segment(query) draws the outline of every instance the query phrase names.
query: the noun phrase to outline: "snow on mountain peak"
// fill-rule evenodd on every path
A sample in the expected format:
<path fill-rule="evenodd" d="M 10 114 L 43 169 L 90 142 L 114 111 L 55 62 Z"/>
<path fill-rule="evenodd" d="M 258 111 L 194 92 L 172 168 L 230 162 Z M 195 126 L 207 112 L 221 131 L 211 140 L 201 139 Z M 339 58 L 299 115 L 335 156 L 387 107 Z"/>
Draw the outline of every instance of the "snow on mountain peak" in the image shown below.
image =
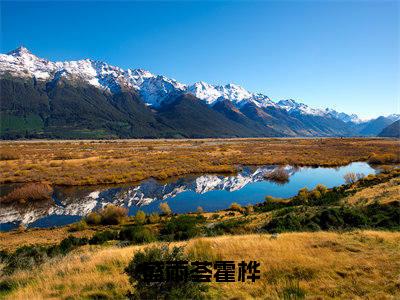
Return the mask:
<path fill-rule="evenodd" d="M 277 103 L 279 107 L 285 110 L 290 113 L 295 113 L 295 112 L 306 115 L 323 116 L 327 114 L 322 110 L 320 109 L 314 109 L 303 103 L 298 102 L 292 99 L 288 99 L 286 100 L 281 100 Z"/>
<path fill-rule="evenodd" d="M 0 75 L 8 73 L 14 76 L 25 78 L 32 78 L 36 80 L 55 83 L 64 78 L 77 83 L 85 82 L 100 89 L 114 93 L 123 90 L 135 90 L 139 93 L 146 104 L 155 107 L 159 107 L 173 96 L 183 93 L 190 93 L 210 105 L 222 99 L 230 100 L 238 109 L 249 103 L 262 108 L 271 107 L 279 107 L 291 113 L 297 112 L 310 115 L 329 116 L 340 119 L 346 122 L 359 122 L 357 115 L 349 115 L 331 110 L 325 110 L 315 109 L 291 99 L 274 102 L 264 94 L 251 93 L 239 85 L 232 83 L 224 85 L 213 85 L 200 81 L 188 86 L 168 77 L 157 75 L 142 69 L 129 69 L 125 70 L 108 64 L 104 62 L 87 59 L 75 61 L 53 62 L 35 56 L 26 48 L 22 46 L 6 54 L 0 54 Z"/>

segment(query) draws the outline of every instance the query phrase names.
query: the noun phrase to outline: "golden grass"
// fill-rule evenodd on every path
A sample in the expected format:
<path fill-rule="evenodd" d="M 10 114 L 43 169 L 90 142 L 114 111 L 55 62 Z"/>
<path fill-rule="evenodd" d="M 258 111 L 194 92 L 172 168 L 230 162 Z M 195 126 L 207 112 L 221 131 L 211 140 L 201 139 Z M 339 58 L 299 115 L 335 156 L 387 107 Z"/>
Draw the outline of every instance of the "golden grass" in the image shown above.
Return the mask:
<path fill-rule="evenodd" d="M 358 191 L 353 195 L 342 200 L 343 202 L 355 205 L 367 205 L 372 203 L 376 201 L 383 204 L 388 203 L 395 201 L 400 201 L 400 177 L 392 179 L 386 182 L 376 185 L 362 189 Z"/>
<path fill-rule="evenodd" d="M 24 203 L 28 201 L 33 201 L 50 199 L 53 192 L 52 188 L 49 184 L 45 183 L 28 183 L 13 190 L 5 196 L 0 198 L 0 203 L 4 203 L 17 202 Z"/>
<path fill-rule="evenodd" d="M 205 256 L 227 260 L 256 260 L 261 262 L 261 279 L 255 283 L 230 283 L 222 284 L 212 283 L 210 292 L 211 296 L 223 299 L 248 299 L 252 298 L 273 299 L 282 298 L 283 290 L 291 283 L 287 280 L 296 281 L 300 288 L 305 291 L 307 297 L 314 299 L 334 298 L 351 299 L 395 299 L 400 297 L 400 232 L 357 231 L 343 234 L 328 232 L 306 233 L 287 233 L 279 235 L 276 240 L 265 234 L 255 235 L 229 236 L 195 239 L 188 242 L 172 243 L 171 245 L 187 245 L 187 251 L 198 257 Z M 128 277 L 122 272 L 134 253 L 146 246 L 133 246 L 125 248 L 84 246 L 60 260 L 55 260 L 45 264 L 43 268 L 31 271 L 20 271 L 8 278 L 18 284 L 18 288 L 8 295 L 8 299 L 76 298 L 81 299 L 101 295 L 117 299 L 123 297 L 130 288 Z"/>
<path fill-rule="evenodd" d="M 356 161 L 366 161 L 371 158 L 390 157 L 391 162 L 399 162 L 400 140 L 351 138 L 347 139 L 332 138 L 322 139 L 300 139 L 267 138 L 263 139 L 216 139 L 194 140 L 129 140 L 107 141 L 38 141 L 0 142 L 2 153 L 18 153 L 13 160 L 0 160 L 0 183 L 13 182 L 34 182 L 45 181 L 53 184 L 78 185 L 116 183 L 122 183 L 138 181 L 151 177 L 160 179 L 192 173 L 209 172 L 235 172 L 237 165 L 289 164 L 302 165 L 317 165 L 328 166 L 343 165 Z"/>

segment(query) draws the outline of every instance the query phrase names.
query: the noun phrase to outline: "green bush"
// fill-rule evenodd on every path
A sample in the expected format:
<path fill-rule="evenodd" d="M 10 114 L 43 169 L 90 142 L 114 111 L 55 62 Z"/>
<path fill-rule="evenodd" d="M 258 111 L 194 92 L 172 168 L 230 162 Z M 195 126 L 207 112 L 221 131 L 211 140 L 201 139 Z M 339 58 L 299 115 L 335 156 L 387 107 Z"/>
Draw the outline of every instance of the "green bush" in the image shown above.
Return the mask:
<path fill-rule="evenodd" d="M 394 202 L 390 204 L 374 204 L 363 207 L 321 207 L 315 212 L 309 208 L 305 208 L 305 213 L 298 210 L 292 211 L 274 218 L 266 224 L 263 228 L 269 232 L 300 231 L 331 230 L 345 230 L 359 228 L 383 229 L 396 230 L 400 229 L 400 207 L 398 203 Z"/>
<path fill-rule="evenodd" d="M 156 241 L 156 236 L 148 229 L 142 226 L 130 226 L 121 230 L 119 234 L 119 239 L 122 240 L 140 244 L 141 243 L 147 243 L 151 242 Z"/>
<path fill-rule="evenodd" d="M 16 270 L 20 269 L 23 270 L 28 270 L 33 268 L 45 262 L 49 259 L 59 255 L 64 255 L 78 247 L 87 244 L 88 240 L 85 238 L 78 238 L 70 236 L 60 242 L 60 244 L 46 247 L 46 246 L 31 245 L 29 246 L 23 246 L 19 248 L 14 252 L 9 254 L 3 254 L 2 261 L 5 265 L 2 271 L 6 274 L 10 274 Z"/>
<path fill-rule="evenodd" d="M 136 214 L 134 218 L 136 223 L 137 224 L 141 225 L 145 223 L 146 219 L 146 215 L 144 211 L 139 210 Z"/>
<path fill-rule="evenodd" d="M 71 227 L 67 230 L 70 232 L 73 232 L 80 231 L 84 230 L 88 228 L 88 226 L 85 220 L 81 220 L 81 221 L 75 223 L 69 226 Z"/>
<path fill-rule="evenodd" d="M 164 225 L 160 232 L 164 237 L 165 239 L 170 240 L 185 240 L 194 237 L 200 233 L 200 228 L 198 228 L 197 224 L 204 223 L 206 219 L 204 216 L 200 215 L 194 216 L 184 215 L 180 215 L 177 217 L 173 217 L 168 221 Z"/>
<path fill-rule="evenodd" d="M 182 247 L 175 247 L 171 249 L 167 246 L 159 247 L 147 248 L 143 251 L 138 251 L 125 269 L 125 272 L 129 275 L 129 280 L 133 287 L 134 293 L 127 296 L 132 299 L 204 299 L 208 288 L 205 284 L 188 281 L 174 281 L 150 282 L 146 281 L 144 269 L 146 263 L 153 263 L 157 261 L 161 262 L 182 261 L 187 261 L 190 259 L 185 255 Z M 163 270 L 165 274 L 165 268 Z"/>
<path fill-rule="evenodd" d="M 78 238 L 73 236 L 69 236 L 61 241 L 59 245 L 54 247 L 59 251 L 56 251 L 52 250 L 56 253 L 58 252 L 65 255 L 67 253 L 71 251 L 80 246 L 87 244 L 88 242 L 87 238 Z M 53 247 L 49 247 L 50 251 L 55 248 Z M 55 255 L 50 255 L 53 256 Z"/>
<path fill-rule="evenodd" d="M 89 241 L 89 244 L 94 245 L 103 244 L 108 241 L 110 240 L 114 240 L 118 239 L 118 232 L 116 231 L 110 230 L 106 230 L 101 232 L 96 232 L 93 236 Z"/>
<path fill-rule="evenodd" d="M 6 274 L 10 274 L 15 271 L 19 269 L 20 270 L 29 270 L 42 263 L 46 261 L 49 257 L 47 253 L 47 248 L 43 246 L 23 246 L 18 248 L 15 252 L 9 255 L 6 260 L 6 264 L 2 271 Z"/>

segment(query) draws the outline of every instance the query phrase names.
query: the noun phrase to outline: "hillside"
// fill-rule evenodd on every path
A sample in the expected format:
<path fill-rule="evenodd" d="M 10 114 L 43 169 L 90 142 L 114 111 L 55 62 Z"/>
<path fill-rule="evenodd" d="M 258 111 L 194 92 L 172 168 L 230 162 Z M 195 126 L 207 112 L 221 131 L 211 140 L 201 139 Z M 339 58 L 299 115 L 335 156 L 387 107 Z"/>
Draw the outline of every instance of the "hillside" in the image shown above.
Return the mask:
<path fill-rule="evenodd" d="M 391 137 L 400 138 L 400 120 L 394 122 L 388 126 L 383 129 L 378 135 L 378 136 L 383 137 Z"/>

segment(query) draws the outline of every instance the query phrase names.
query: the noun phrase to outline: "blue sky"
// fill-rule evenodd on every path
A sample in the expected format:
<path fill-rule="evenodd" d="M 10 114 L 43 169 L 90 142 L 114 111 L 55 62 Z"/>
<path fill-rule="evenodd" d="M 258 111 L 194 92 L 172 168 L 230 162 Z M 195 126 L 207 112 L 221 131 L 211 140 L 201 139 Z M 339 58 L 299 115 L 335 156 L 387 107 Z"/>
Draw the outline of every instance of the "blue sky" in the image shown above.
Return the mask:
<path fill-rule="evenodd" d="M 98 59 L 123 68 L 144 68 L 154 73 L 166 75 L 184 83 L 191 83 L 202 80 L 214 84 L 237 83 L 251 91 L 264 93 L 274 100 L 292 98 L 317 107 L 332 107 L 340 111 L 359 114 L 362 118 L 400 112 L 400 64 L 399 60 L 400 46 L 400 1 L 282 1 L 260 2 L 251 1 L 141 2 L 118 1 L 114 2 L 58 2 L 7 2 L 1 1 L 1 52 L 5 53 L 23 44 L 36 55 L 52 60 L 67 60 L 87 58 Z"/>

